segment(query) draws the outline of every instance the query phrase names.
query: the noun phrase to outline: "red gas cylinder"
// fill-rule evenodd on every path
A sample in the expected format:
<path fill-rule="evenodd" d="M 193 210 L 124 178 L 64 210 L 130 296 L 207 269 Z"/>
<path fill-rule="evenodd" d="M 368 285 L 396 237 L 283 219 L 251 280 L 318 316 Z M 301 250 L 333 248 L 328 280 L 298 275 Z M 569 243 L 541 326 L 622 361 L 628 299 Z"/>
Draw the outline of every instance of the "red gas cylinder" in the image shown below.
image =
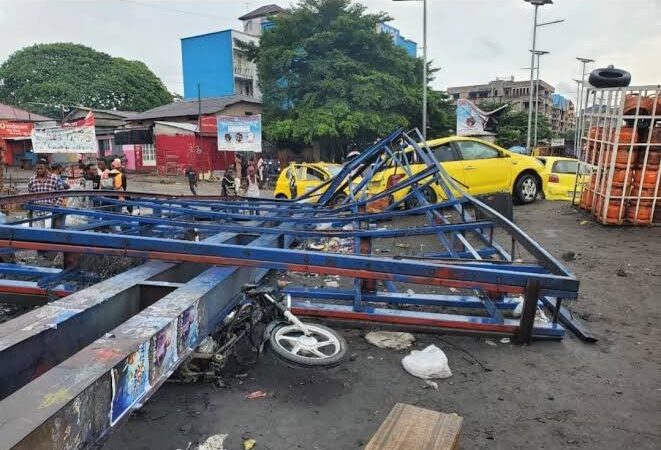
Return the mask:
<path fill-rule="evenodd" d="M 654 98 L 646 96 L 642 97 L 637 94 L 628 94 L 625 98 L 624 108 L 623 111 L 624 115 L 634 115 L 637 113 L 640 115 L 650 115 L 654 106 Z"/>
<path fill-rule="evenodd" d="M 595 213 L 597 217 L 605 223 L 612 224 L 620 223 L 620 218 L 626 206 L 626 202 L 622 203 L 622 198 L 623 192 L 622 188 L 613 187 L 611 191 L 608 205 L 606 209 L 606 215 L 604 218 L 602 208 L 605 200 L 604 196 L 598 195 L 595 204 Z"/>
<path fill-rule="evenodd" d="M 658 173 L 658 167 L 655 169 L 639 170 L 634 172 L 633 183 L 638 186 L 642 184 L 644 188 L 654 188 L 656 185 L 659 172 Z"/>
<path fill-rule="evenodd" d="M 652 213 L 652 208 L 651 204 L 644 205 L 642 200 L 637 208 L 637 201 L 630 201 L 627 207 L 625 216 L 627 221 L 631 223 L 644 225 L 651 224 L 652 220 L 651 211 Z"/>

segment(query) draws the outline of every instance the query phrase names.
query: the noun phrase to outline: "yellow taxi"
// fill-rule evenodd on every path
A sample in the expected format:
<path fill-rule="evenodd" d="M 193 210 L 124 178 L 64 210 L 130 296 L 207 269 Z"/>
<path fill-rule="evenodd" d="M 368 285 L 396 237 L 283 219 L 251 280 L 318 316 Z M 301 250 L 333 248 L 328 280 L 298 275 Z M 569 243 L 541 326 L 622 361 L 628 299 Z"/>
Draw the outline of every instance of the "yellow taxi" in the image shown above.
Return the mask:
<path fill-rule="evenodd" d="M 571 201 L 574 196 L 574 189 L 576 189 L 576 196 L 580 196 L 582 190 L 582 186 L 587 182 L 590 169 L 588 165 L 580 164 L 580 177 L 577 184 L 577 170 L 579 166 L 579 162 L 575 159 L 563 157 L 547 156 L 541 156 L 537 158 L 545 165 L 544 173 L 544 177 L 547 181 L 544 190 L 544 195 L 547 200 L 562 200 Z"/>
<path fill-rule="evenodd" d="M 540 161 L 532 157 L 511 152 L 496 145 L 480 139 L 461 136 L 454 136 L 432 140 L 427 142 L 434 155 L 455 182 L 470 194 L 475 195 L 500 192 L 510 192 L 518 203 L 530 203 L 535 201 L 538 195 L 545 189 L 544 166 Z M 375 174 L 368 187 L 370 195 L 374 195 L 396 184 L 407 177 L 404 170 L 391 159 L 386 165 L 385 169 Z M 446 197 L 440 186 L 436 183 L 423 188 L 423 195 L 431 204 Z M 418 156 L 412 149 L 403 151 L 406 157 L 415 161 L 410 161 L 412 173 L 418 173 L 427 168 L 425 164 L 417 161 Z M 403 199 L 410 189 L 403 189 L 394 194 L 393 202 Z M 410 208 L 416 206 L 418 201 L 414 198 L 406 201 L 405 207 Z M 422 184 L 428 180 L 422 180 Z"/>
<path fill-rule="evenodd" d="M 284 199 L 294 199 L 303 195 L 339 173 L 343 166 L 339 164 L 328 163 L 324 162 L 317 162 L 315 163 L 292 163 L 281 171 L 279 176 L 276 182 L 274 194 L 275 198 Z M 315 193 L 321 194 L 325 191 L 324 187 Z"/>

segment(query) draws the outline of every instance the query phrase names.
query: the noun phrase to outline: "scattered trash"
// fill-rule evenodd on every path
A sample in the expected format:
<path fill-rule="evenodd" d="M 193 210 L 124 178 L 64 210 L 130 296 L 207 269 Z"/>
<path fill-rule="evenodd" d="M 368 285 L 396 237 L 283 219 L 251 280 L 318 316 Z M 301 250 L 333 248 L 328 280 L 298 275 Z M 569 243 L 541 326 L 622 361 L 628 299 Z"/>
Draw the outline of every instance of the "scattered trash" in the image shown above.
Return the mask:
<path fill-rule="evenodd" d="M 571 251 L 569 251 L 562 254 L 561 257 L 563 260 L 569 262 L 569 261 L 573 261 L 576 259 L 576 255 L 575 252 Z"/>
<path fill-rule="evenodd" d="M 586 220 L 582 220 L 580 223 L 580 225 L 585 225 L 589 223 L 590 222 Z"/>
<path fill-rule="evenodd" d="M 501 339 L 500 338 L 500 342 L 503 344 L 509 344 L 511 341 L 511 339 L 506 337 Z"/>
<path fill-rule="evenodd" d="M 427 380 L 425 380 L 426 386 L 423 388 L 427 389 L 430 388 L 435 390 L 439 390 L 438 383 L 437 383 L 433 381 Z"/>
<path fill-rule="evenodd" d="M 247 439 L 243 441 L 243 449 L 246 450 L 250 450 L 254 448 L 257 442 L 253 439 Z"/>
<path fill-rule="evenodd" d="M 370 332 L 365 335 L 365 339 L 371 344 L 381 348 L 400 350 L 406 349 L 412 346 L 412 345 L 416 338 L 412 334 L 404 332 L 375 331 L 377 332 Z"/>
<path fill-rule="evenodd" d="M 268 395 L 267 393 L 260 390 L 256 391 L 255 391 L 248 394 L 246 396 L 247 399 L 257 399 L 267 397 Z"/>
<path fill-rule="evenodd" d="M 325 250 L 327 246 L 321 243 L 316 243 L 312 242 L 307 244 L 307 248 L 311 250 L 320 251 Z"/>
<path fill-rule="evenodd" d="M 541 309 L 537 308 L 534 321 L 538 322 L 547 323 L 551 321 Z"/>
<path fill-rule="evenodd" d="M 433 344 L 420 351 L 414 350 L 402 359 L 402 365 L 406 371 L 415 376 L 423 379 L 446 378 L 451 377 L 452 373 L 449 366 L 447 358 L 444 352 Z"/>
<path fill-rule="evenodd" d="M 628 274 L 624 268 L 625 267 L 621 266 L 617 268 L 616 275 L 622 277 L 627 277 L 628 275 Z"/>
<path fill-rule="evenodd" d="M 339 283 L 336 281 L 326 281 L 325 283 L 327 287 L 330 287 L 335 288 L 339 287 Z"/>
<path fill-rule="evenodd" d="M 452 287 L 449 288 L 450 292 L 451 292 L 455 293 L 459 291 L 457 290 L 459 289 Z"/>
<path fill-rule="evenodd" d="M 228 435 L 229 434 L 216 434 L 218 435 L 213 435 L 207 438 L 205 442 L 204 442 L 199 445 L 197 450 L 224 450 L 224 442 Z"/>
<path fill-rule="evenodd" d="M 485 343 L 490 346 L 495 347 L 497 347 L 497 344 L 494 342 L 490 340 L 485 340 Z"/>
<path fill-rule="evenodd" d="M 332 228 L 332 222 L 328 222 L 324 223 L 320 223 L 316 226 L 316 230 L 320 231 L 327 230 Z"/>
<path fill-rule="evenodd" d="M 395 243 L 394 246 L 400 248 L 410 248 L 410 245 L 401 243 Z"/>
<path fill-rule="evenodd" d="M 416 293 L 411 289 L 407 289 L 407 294 L 409 295 L 413 295 Z"/>

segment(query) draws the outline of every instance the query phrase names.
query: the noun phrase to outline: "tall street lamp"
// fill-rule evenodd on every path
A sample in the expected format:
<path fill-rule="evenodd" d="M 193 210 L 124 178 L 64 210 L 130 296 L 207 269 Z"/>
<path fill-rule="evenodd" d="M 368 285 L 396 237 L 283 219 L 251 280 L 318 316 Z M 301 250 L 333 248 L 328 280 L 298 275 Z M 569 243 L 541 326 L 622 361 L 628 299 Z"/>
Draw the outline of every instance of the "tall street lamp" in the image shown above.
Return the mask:
<path fill-rule="evenodd" d="M 539 110 L 539 92 L 540 70 L 540 56 L 550 53 L 547 51 L 535 50 L 532 54 L 537 56 L 536 75 L 535 100 L 535 111 L 534 134 L 534 146 L 537 146 L 538 114 Z"/>
<path fill-rule="evenodd" d="M 395 1 L 423 1 L 423 75 L 423 79 L 422 120 L 422 130 L 423 140 L 426 141 L 427 135 L 427 0 L 392 0 Z"/>
<path fill-rule="evenodd" d="M 534 6 L 534 19 L 533 26 L 532 47 L 530 76 L 529 97 L 529 113 L 528 122 L 527 143 L 526 147 L 530 151 L 532 124 L 532 112 L 534 81 L 535 52 L 536 48 L 536 36 L 537 28 L 541 26 L 562 22 L 564 20 L 559 20 L 538 24 L 537 20 L 539 7 L 548 4 L 553 4 L 553 0 L 523 0 Z"/>
<path fill-rule="evenodd" d="M 579 152 L 581 135 L 580 130 L 582 126 L 582 118 L 580 113 L 582 105 L 584 88 L 585 84 L 586 66 L 589 63 L 595 62 L 595 60 L 581 57 L 576 57 L 576 59 L 582 63 L 581 74 L 581 80 L 573 80 L 577 82 L 577 104 L 575 110 L 576 121 L 575 130 L 575 143 L 574 147 L 575 153 L 578 158 Z"/>

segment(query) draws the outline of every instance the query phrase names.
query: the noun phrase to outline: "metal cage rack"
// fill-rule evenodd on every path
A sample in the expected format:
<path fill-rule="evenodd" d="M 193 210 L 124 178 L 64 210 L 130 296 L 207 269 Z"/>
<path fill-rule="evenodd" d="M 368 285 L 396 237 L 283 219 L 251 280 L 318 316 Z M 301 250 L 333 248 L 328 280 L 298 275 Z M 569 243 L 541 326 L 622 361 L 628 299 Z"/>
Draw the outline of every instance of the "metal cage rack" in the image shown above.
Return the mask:
<path fill-rule="evenodd" d="M 582 163 L 577 174 L 577 192 L 581 192 L 579 206 L 592 214 L 599 223 L 610 225 L 649 225 L 661 222 L 661 216 L 658 211 L 660 200 L 659 196 L 661 149 L 661 86 L 651 86 L 599 89 L 589 88 L 579 122 L 580 138 L 579 159 Z M 586 166 L 591 170 L 584 172 L 582 168 Z"/>

